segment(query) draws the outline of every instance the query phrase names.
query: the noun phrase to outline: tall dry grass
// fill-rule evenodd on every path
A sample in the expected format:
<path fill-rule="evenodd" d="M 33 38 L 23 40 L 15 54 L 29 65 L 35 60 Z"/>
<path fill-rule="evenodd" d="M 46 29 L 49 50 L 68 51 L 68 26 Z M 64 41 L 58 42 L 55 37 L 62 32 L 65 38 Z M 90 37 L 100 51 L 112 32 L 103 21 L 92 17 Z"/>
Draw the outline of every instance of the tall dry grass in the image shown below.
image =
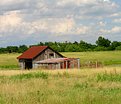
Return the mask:
<path fill-rule="evenodd" d="M 121 80 L 116 80 L 120 78 L 119 77 L 115 77 L 114 76 L 115 80 L 110 80 L 111 76 L 112 75 L 116 76 L 117 75 L 121 76 L 121 69 L 120 67 L 116 67 L 106 68 L 106 67 L 102 69 L 85 69 L 79 70 L 75 69 L 69 70 L 42 70 L 40 69 L 27 71 L 19 70 L 13 70 L 9 71 L 9 70 L 4 71 L 0 71 L 0 104 L 120 104 L 121 100 Z M 101 81 L 99 78 L 99 75 L 101 79 L 102 77 Z"/>

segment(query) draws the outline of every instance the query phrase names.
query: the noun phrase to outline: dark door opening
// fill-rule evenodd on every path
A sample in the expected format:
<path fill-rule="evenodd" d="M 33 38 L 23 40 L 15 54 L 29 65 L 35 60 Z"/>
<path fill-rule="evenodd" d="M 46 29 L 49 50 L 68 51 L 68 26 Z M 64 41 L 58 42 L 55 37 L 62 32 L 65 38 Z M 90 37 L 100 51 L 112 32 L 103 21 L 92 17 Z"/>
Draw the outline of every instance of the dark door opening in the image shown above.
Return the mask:
<path fill-rule="evenodd" d="M 25 69 L 32 69 L 32 60 L 25 60 Z"/>

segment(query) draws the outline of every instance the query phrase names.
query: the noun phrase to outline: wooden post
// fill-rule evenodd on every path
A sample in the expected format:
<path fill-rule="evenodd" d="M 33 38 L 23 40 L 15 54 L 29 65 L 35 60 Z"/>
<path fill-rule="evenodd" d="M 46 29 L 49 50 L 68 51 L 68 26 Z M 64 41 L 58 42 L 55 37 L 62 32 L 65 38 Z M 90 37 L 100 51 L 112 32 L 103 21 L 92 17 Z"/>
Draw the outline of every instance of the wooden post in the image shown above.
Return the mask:
<path fill-rule="evenodd" d="M 63 70 L 64 68 L 64 61 L 63 63 Z"/>
<path fill-rule="evenodd" d="M 58 69 L 61 69 L 61 66 L 59 62 L 58 67 Z"/>
<path fill-rule="evenodd" d="M 22 64 L 22 69 L 25 69 L 25 60 Z"/>
<path fill-rule="evenodd" d="M 19 65 L 20 63 L 20 68 L 23 69 L 25 69 L 24 65 L 25 67 L 24 62 L 20 62 Z"/>
<path fill-rule="evenodd" d="M 74 61 L 76 60 L 73 60 L 73 68 L 75 68 L 75 62 Z"/>
<path fill-rule="evenodd" d="M 80 59 L 78 57 L 77 61 L 78 59 L 78 69 L 80 69 Z"/>
<path fill-rule="evenodd" d="M 54 58 L 56 58 L 56 54 L 54 52 Z"/>
<path fill-rule="evenodd" d="M 68 64 L 66 60 L 66 69 L 68 69 Z"/>

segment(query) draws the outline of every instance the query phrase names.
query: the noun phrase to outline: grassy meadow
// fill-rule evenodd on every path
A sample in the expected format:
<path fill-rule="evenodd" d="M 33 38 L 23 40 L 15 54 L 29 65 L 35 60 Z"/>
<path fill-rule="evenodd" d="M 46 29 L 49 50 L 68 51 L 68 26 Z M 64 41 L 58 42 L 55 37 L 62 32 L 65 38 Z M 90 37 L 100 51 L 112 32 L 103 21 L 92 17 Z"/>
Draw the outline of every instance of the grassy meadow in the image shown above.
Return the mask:
<path fill-rule="evenodd" d="M 120 65 L 121 63 L 121 51 L 102 51 L 104 52 L 100 51 L 102 52 L 98 51 L 100 52 L 66 52 L 62 53 L 64 56 L 69 57 L 80 58 L 81 64 L 82 64 L 89 61 L 98 61 L 103 63 L 103 65 L 107 65 L 105 66 L 110 65 Z"/>
<path fill-rule="evenodd" d="M 16 58 L 21 54 L 12 53 L 14 54 L 0 54 L 0 69 L 18 69 L 19 67 L 18 66 L 18 62 Z"/>
<path fill-rule="evenodd" d="M 52 70 L 54 71 L 46 70 L 34 70 L 30 71 L 8 70 L 1 70 L 0 73 L 0 104 L 120 104 L 121 100 L 121 69 L 117 67 L 113 68 L 93 69 L 87 69 L 79 70 L 75 69 L 71 70 Z"/>
<path fill-rule="evenodd" d="M 18 63 L 16 57 L 20 55 L 21 54 L 0 54 L 0 104 L 120 104 L 121 102 L 121 66 L 120 68 L 121 60 L 121 51 L 112 51 L 108 52 L 75 52 L 61 53 L 65 56 L 70 57 L 77 57 L 81 59 L 81 63 L 84 63 L 88 61 L 99 61 L 101 62 L 106 66 L 102 68 L 92 69 L 94 68 L 88 69 L 84 68 L 79 70 L 75 69 L 67 70 L 44 70 L 40 69 L 32 70 L 19 70 Z M 107 66 L 109 65 L 110 67 Z"/>

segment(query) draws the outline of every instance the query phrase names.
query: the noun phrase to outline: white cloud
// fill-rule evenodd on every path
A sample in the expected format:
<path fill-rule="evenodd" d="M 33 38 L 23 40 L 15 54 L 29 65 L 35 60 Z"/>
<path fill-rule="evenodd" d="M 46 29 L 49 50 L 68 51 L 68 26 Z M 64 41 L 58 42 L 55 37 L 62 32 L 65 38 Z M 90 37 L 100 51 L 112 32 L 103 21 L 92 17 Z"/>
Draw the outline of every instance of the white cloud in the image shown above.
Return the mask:
<path fill-rule="evenodd" d="M 120 5 L 116 4 L 114 1 L 110 0 L 18 0 L 20 1 L 14 0 L 2 0 L 0 3 L 0 35 L 1 33 L 0 38 L 0 42 L 4 37 L 7 38 L 11 38 L 14 40 L 15 36 L 20 38 L 18 39 L 28 38 L 36 36 L 36 34 L 40 35 L 43 34 L 47 37 L 52 36 L 55 40 L 54 35 L 58 36 L 59 35 L 64 38 L 69 36 L 78 39 L 78 37 L 82 36 L 83 37 L 88 34 L 88 36 L 93 36 L 99 31 L 106 34 L 116 34 L 120 33 L 120 27 L 116 24 L 120 22 L 121 22 L 121 12 L 119 11 Z M 77 35 L 77 37 L 74 36 Z"/>
<path fill-rule="evenodd" d="M 106 26 L 106 22 L 101 21 L 97 24 L 99 24 L 99 26 Z"/>
<path fill-rule="evenodd" d="M 1 0 L 0 3 L 0 5 L 7 5 L 16 4 L 17 3 L 18 4 L 24 2 L 24 0 Z"/>
<path fill-rule="evenodd" d="M 121 23 L 121 18 L 117 19 L 114 19 L 114 22 L 117 23 Z"/>
<path fill-rule="evenodd" d="M 96 0 L 75 0 L 77 1 L 73 0 L 61 0 L 57 2 L 57 5 L 62 6 L 68 5 L 69 4 L 73 4 L 74 6 L 74 4 L 78 6 L 84 4 L 91 4 L 96 2 Z"/>
<path fill-rule="evenodd" d="M 110 32 L 113 33 L 120 33 L 121 31 L 121 27 L 116 26 L 112 28 Z"/>
<path fill-rule="evenodd" d="M 121 27 L 119 26 L 115 26 L 110 29 L 100 29 L 100 32 L 103 34 L 116 34 L 121 33 Z"/>
<path fill-rule="evenodd" d="M 121 14 L 121 13 L 117 12 L 119 13 L 113 13 L 109 16 L 112 17 L 119 17 Z"/>
<path fill-rule="evenodd" d="M 17 12 L 17 11 L 12 12 L 12 11 L 8 13 L 3 14 L 5 15 L 0 16 L 0 32 L 6 32 L 11 30 L 12 29 L 18 28 L 17 27 L 22 21 L 22 20 L 18 13 Z"/>
<path fill-rule="evenodd" d="M 75 28 L 75 33 L 79 35 L 89 34 L 90 30 L 90 27 L 86 26 L 82 26 L 78 27 L 76 30 Z"/>
<path fill-rule="evenodd" d="M 110 2 L 110 0 L 102 0 L 105 2 Z"/>
<path fill-rule="evenodd" d="M 34 21 L 30 23 L 25 22 L 24 24 L 25 30 L 27 34 L 32 34 L 38 32 L 42 33 L 43 31 L 43 33 L 56 34 L 64 34 L 68 33 L 73 26 L 74 22 L 74 21 L 66 19 L 67 18 L 54 19 L 50 18 L 46 18 L 44 19 L 40 19 L 36 21 Z"/>
<path fill-rule="evenodd" d="M 30 24 L 27 24 L 26 22 L 26 27 L 28 27 L 27 29 L 28 33 L 32 33 L 33 31 L 33 33 L 38 32 L 36 31 L 52 34 L 59 35 L 63 36 L 61 35 L 77 34 L 82 34 L 86 33 L 85 31 L 87 30 L 86 26 L 77 27 L 75 21 L 72 19 L 65 18 L 55 19 L 49 18 L 51 19 L 41 19 L 37 21 L 35 21 Z"/>

